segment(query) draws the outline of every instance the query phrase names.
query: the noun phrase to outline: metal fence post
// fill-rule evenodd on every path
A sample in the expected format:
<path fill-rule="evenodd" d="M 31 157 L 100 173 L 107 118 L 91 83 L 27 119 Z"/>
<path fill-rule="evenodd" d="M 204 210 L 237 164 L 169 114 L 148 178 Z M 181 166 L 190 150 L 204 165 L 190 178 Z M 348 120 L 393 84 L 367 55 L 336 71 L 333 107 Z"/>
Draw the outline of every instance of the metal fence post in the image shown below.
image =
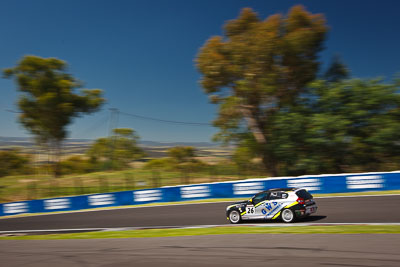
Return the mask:
<path fill-rule="evenodd" d="M 103 176 L 99 176 L 99 192 L 108 192 L 108 184 L 107 177 Z"/>
<path fill-rule="evenodd" d="M 158 171 L 154 171 L 153 169 L 152 173 L 153 187 L 159 187 L 159 175 Z"/>
<path fill-rule="evenodd" d="M 36 182 L 29 182 L 31 183 L 27 183 L 27 200 L 31 200 L 36 199 L 36 191 L 37 187 L 36 186 Z"/>
<path fill-rule="evenodd" d="M 80 177 L 76 177 L 74 180 L 74 188 L 72 189 L 75 189 L 75 194 L 78 195 L 84 194 L 84 190 L 82 181 Z"/>
<path fill-rule="evenodd" d="M 128 190 L 135 190 L 135 176 L 131 173 L 125 173 L 125 189 Z"/>

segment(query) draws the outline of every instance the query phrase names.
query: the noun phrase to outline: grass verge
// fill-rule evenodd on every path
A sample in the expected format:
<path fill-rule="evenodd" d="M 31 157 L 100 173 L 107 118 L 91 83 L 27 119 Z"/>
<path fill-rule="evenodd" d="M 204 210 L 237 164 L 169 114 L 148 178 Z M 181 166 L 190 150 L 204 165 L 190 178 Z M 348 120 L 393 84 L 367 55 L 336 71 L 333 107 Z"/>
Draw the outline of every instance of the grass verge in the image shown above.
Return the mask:
<path fill-rule="evenodd" d="M 59 234 L 39 235 L 15 236 L 6 236 L 0 237 L 0 240 L 46 240 L 69 239 L 93 239 L 116 238 L 140 238 L 161 237 L 184 236 L 213 235 L 238 234 L 400 234 L 400 225 L 337 225 L 333 226 L 314 226 L 282 227 L 250 227 L 246 226 L 228 227 L 193 228 L 185 229 L 153 229 L 139 230 L 117 231 L 88 232 L 84 233 Z"/>

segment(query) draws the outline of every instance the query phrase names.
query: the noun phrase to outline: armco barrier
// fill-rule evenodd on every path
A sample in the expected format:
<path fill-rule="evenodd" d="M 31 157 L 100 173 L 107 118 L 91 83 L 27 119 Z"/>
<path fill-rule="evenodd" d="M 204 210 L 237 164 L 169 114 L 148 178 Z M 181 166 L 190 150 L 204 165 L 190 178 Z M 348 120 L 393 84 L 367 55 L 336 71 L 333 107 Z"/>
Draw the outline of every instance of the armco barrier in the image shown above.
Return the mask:
<path fill-rule="evenodd" d="M 172 202 L 201 199 L 214 198 L 247 198 L 263 190 L 274 188 L 297 187 L 305 188 L 314 193 L 332 193 L 355 192 L 373 191 L 394 190 L 400 189 L 400 171 L 392 172 L 322 175 L 291 177 L 263 178 L 214 183 L 201 184 L 167 187 L 142 190 L 75 196 L 7 203 L 0 204 L 0 216 L 14 215 L 24 213 L 33 213 L 80 210 L 113 206 L 134 205 L 158 202 Z"/>

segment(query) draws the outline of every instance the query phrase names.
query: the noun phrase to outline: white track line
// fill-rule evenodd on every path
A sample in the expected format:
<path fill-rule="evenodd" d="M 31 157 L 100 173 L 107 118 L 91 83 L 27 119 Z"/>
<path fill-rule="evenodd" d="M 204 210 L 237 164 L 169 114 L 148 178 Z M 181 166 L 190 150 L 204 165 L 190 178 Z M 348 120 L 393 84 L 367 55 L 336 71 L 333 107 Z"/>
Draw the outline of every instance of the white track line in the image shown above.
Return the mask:
<path fill-rule="evenodd" d="M 324 226 L 347 225 L 369 225 L 373 226 L 386 225 L 400 225 L 400 223 L 294 223 L 290 224 L 284 223 L 272 223 L 270 224 L 238 224 L 206 225 L 180 226 L 165 226 L 143 227 L 129 227 L 107 228 L 88 228 L 66 229 L 53 229 L 31 230 L 26 230 L 4 231 L 0 231 L 0 234 L 27 233 L 53 232 L 65 232 L 88 231 L 86 232 L 95 231 L 119 231 L 136 230 L 159 229 L 193 229 L 204 228 L 227 227 L 238 227 L 242 226 L 249 227 L 287 227 L 310 226 Z"/>
<path fill-rule="evenodd" d="M 22 230 L 4 231 L 0 231 L 0 234 L 17 233 L 26 233 L 45 232 L 63 232 L 82 231 L 100 231 L 108 229 L 106 228 L 78 228 L 76 229 L 52 229 L 34 230 Z"/>

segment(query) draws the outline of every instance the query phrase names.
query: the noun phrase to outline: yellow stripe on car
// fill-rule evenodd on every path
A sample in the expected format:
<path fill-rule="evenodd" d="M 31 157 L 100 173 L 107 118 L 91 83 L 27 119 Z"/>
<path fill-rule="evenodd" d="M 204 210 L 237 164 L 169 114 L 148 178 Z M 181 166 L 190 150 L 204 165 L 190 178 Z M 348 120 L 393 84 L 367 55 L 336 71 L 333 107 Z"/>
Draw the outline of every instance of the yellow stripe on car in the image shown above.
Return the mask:
<path fill-rule="evenodd" d="M 281 213 L 281 211 L 280 211 L 271 219 L 276 219 L 278 216 L 279 218 L 279 216 Z"/>
<path fill-rule="evenodd" d="M 285 208 L 289 208 L 299 203 L 296 201 L 284 207 Z"/>
<path fill-rule="evenodd" d="M 241 213 L 241 217 L 242 216 L 247 212 L 245 211 Z"/>
<path fill-rule="evenodd" d="M 263 201 L 259 203 L 254 206 L 257 207 L 265 202 L 266 201 Z"/>

